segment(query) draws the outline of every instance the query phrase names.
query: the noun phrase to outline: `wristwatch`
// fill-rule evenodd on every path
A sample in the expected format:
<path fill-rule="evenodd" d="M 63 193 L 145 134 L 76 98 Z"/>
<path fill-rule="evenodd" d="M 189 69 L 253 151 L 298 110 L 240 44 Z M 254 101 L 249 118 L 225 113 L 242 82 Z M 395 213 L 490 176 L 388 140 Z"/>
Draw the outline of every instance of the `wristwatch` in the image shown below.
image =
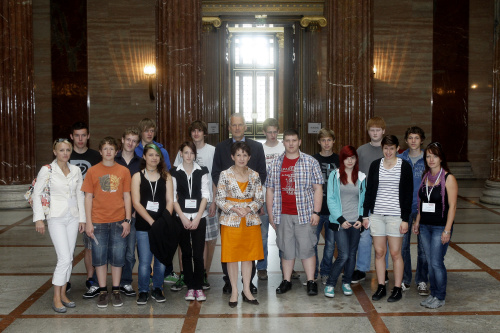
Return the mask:
<path fill-rule="evenodd" d="M 123 222 L 127 222 L 127 223 L 131 224 L 131 219 L 124 219 Z"/>
<path fill-rule="evenodd" d="M 319 216 L 320 216 L 320 212 L 314 211 L 313 210 L 313 214 L 315 214 Z"/>

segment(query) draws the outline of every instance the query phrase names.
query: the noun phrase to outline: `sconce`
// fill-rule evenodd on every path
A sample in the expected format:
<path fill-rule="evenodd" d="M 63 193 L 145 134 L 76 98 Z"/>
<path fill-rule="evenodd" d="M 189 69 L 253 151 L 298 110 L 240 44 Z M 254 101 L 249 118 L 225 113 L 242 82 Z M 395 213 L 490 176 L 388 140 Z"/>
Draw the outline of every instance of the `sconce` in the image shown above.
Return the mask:
<path fill-rule="evenodd" d="M 146 65 L 144 68 L 144 74 L 148 77 L 149 85 L 149 90 L 150 100 L 155 100 L 155 97 L 154 97 L 152 85 L 153 77 L 156 73 L 156 69 L 154 65 Z"/>

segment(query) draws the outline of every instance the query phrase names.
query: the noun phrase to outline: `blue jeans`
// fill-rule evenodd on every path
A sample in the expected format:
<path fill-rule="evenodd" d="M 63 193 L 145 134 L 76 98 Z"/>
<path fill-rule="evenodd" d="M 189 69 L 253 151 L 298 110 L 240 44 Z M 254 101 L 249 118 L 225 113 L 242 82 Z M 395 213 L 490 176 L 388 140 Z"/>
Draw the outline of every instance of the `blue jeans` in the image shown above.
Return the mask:
<path fill-rule="evenodd" d="M 410 220 L 408 224 L 408 232 L 404 235 L 403 239 L 402 248 L 402 257 L 404 262 L 404 266 L 403 283 L 410 285 L 412 278 L 412 270 L 410 250 L 410 246 L 412 225 L 415 218 L 416 218 L 417 212 L 410 214 Z M 417 235 L 417 247 L 418 251 L 417 260 L 417 266 L 415 276 L 415 280 L 416 284 L 423 282 L 428 283 L 428 267 L 427 262 L 423 248 L 421 244 L 420 235 Z"/>
<path fill-rule="evenodd" d="M 370 271 L 370 267 L 372 256 L 371 257 L 372 243 L 372 237 L 369 230 L 365 230 L 365 231 L 361 233 L 358 250 L 357 257 L 356 266 L 359 271 L 366 272 Z M 388 257 L 390 252 L 388 248 L 386 255 L 386 267 L 388 267 Z"/>
<path fill-rule="evenodd" d="M 341 226 L 338 231 L 333 231 L 335 241 L 337 245 L 338 255 L 333 265 L 326 284 L 334 287 L 337 283 L 338 278 L 343 269 L 344 273 L 342 280 L 342 284 L 350 284 L 351 282 L 356 262 L 356 253 L 358 248 L 360 237 L 360 230 L 352 227 L 348 229 L 343 229 Z"/>
<path fill-rule="evenodd" d="M 94 236 L 97 240 L 99 244 L 98 246 L 95 242 L 92 245 L 92 262 L 94 267 L 99 267 L 108 264 L 115 267 L 123 267 L 125 262 L 125 252 L 126 240 L 121 235 L 123 231 L 122 222 L 102 223 L 94 223 Z"/>
<path fill-rule="evenodd" d="M 445 226 L 438 226 L 426 225 L 420 224 L 420 232 L 423 249 L 427 259 L 429 272 L 430 288 L 431 295 L 438 298 L 440 300 L 444 300 L 446 296 L 447 276 L 447 272 L 444 263 L 444 259 L 449 243 L 443 245 L 441 242 L 441 236 Z"/>
<path fill-rule="evenodd" d="M 261 222 L 261 231 L 262 239 L 264 254 L 264 259 L 257 261 L 257 267 L 256 265 L 257 270 L 267 270 L 268 262 L 267 263 L 268 251 L 268 241 L 269 221 L 269 217 L 267 213 L 267 208 L 264 204 L 264 212 L 265 214 L 260 216 Z"/>
<path fill-rule="evenodd" d="M 334 253 L 334 248 L 335 242 L 334 237 L 334 233 L 329 227 L 329 215 L 321 215 L 320 220 L 317 226 L 316 233 L 317 238 L 319 242 L 321 230 L 325 227 L 325 242 L 322 261 L 320 265 L 318 260 L 317 245 L 315 246 L 316 264 L 315 274 L 314 277 L 317 278 L 319 269 L 320 276 L 329 276 L 331 272 Z"/>
<path fill-rule="evenodd" d="M 132 284 L 133 279 L 132 278 L 132 271 L 136 261 L 135 253 L 136 243 L 136 231 L 135 224 L 136 218 L 132 217 L 132 221 L 130 225 L 130 234 L 126 238 L 125 266 L 123 266 L 121 279 L 120 286 L 128 285 Z"/>
<path fill-rule="evenodd" d="M 137 244 L 138 256 L 139 260 L 138 273 L 138 282 L 139 292 L 149 292 L 149 281 L 152 269 L 151 268 L 151 264 L 153 257 L 153 255 L 150 250 L 149 236 L 147 231 L 136 231 Z M 153 288 L 159 288 L 163 290 L 163 283 L 165 267 L 155 256 L 154 260 L 153 271 Z"/>

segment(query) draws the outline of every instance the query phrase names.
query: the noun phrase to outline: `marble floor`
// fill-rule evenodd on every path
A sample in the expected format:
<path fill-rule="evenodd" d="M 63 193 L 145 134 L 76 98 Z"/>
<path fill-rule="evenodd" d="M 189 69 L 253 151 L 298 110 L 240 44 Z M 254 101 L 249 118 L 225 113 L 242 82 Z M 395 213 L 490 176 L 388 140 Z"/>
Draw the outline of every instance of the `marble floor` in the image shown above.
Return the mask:
<path fill-rule="evenodd" d="M 73 287 L 68 295 L 78 306 L 59 316 L 51 308 L 51 277 L 55 264 L 55 253 L 48 234 L 42 235 L 35 232 L 30 210 L 0 210 L 0 332 L 80 332 L 84 331 L 129 332 L 232 332 L 406 332 L 500 332 L 500 206 L 492 206 L 479 203 L 484 181 L 459 181 L 459 201 L 453 237 L 445 261 L 448 271 L 448 293 L 445 306 L 434 311 L 418 306 L 421 299 L 414 284 L 405 292 L 401 301 L 396 303 L 372 302 L 371 297 L 376 288 L 373 266 L 365 281 L 353 286 L 354 296 L 344 296 L 338 289 L 334 299 L 324 297 L 321 291 L 318 296 L 308 297 L 302 282 L 306 279 L 301 263 L 297 262 L 295 268 L 301 275 L 300 280 L 293 280 L 293 289 L 285 295 L 276 295 L 275 290 L 281 280 L 274 232 L 269 237 L 269 281 L 253 280 L 259 289 L 257 297 L 261 305 L 242 304 L 241 296 L 237 308 L 228 308 L 229 297 L 222 294 L 222 276 L 220 264 L 220 246 L 217 247 L 209 278 L 212 287 L 207 292 L 207 302 L 184 302 L 184 291 L 174 293 L 165 285 L 167 302 L 159 304 L 152 300 L 145 306 L 137 306 L 133 297 L 124 297 L 124 306 L 116 308 L 97 309 L 95 299 L 82 299 L 85 289 L 85 269 L 83 263 L 83 249 L 80 238 L 75 253 L 73 274 L 71 280 Z M 412 237 L 412 258 L 416 256 L 416 238 Z M 389 271 L 389 289 L 393 286 L 392 265 Z M 319 244 L 321 254 L 324 241 Z M 137 281 L 132 284 L 137 289 Z"/>

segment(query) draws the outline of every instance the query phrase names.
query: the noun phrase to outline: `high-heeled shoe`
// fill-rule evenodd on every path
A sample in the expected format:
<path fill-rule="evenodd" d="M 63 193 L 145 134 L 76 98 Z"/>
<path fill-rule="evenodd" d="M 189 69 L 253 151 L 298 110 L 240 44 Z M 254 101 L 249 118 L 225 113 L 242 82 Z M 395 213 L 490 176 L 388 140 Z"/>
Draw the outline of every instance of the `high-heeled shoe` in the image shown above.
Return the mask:
<path fill-rule="evenodd" d="M 59 308 L 58 308 L 53 304 L 52 303 L 52 308 L 55 312 L 60 313 L 66 313 L 67 311 L 66 307 L 64 306 L 63 306 Z"/>
<path fill-rule="evenodd" d="M 65 302 L 61 300 L 61 303 L 67 308 L 74 308 L 76 307 L 76 303 L 72 301 L 68 302 Z"/>
<path fill-rule="evenodd" d="M 241 296 L 242 294 L 243 301 L 254 305 L 259 305 L 259 303 L 257 299 L 255 299 L 251 300 L 246 297 L 243 291 L 242 290 Z"/>
<path fill-rule="evenodd" d="M 229 307 L 234 308 L 237 306 L 238 302 L 239 301 L 233 302 L 229 301 L 228 303 Z"/>

